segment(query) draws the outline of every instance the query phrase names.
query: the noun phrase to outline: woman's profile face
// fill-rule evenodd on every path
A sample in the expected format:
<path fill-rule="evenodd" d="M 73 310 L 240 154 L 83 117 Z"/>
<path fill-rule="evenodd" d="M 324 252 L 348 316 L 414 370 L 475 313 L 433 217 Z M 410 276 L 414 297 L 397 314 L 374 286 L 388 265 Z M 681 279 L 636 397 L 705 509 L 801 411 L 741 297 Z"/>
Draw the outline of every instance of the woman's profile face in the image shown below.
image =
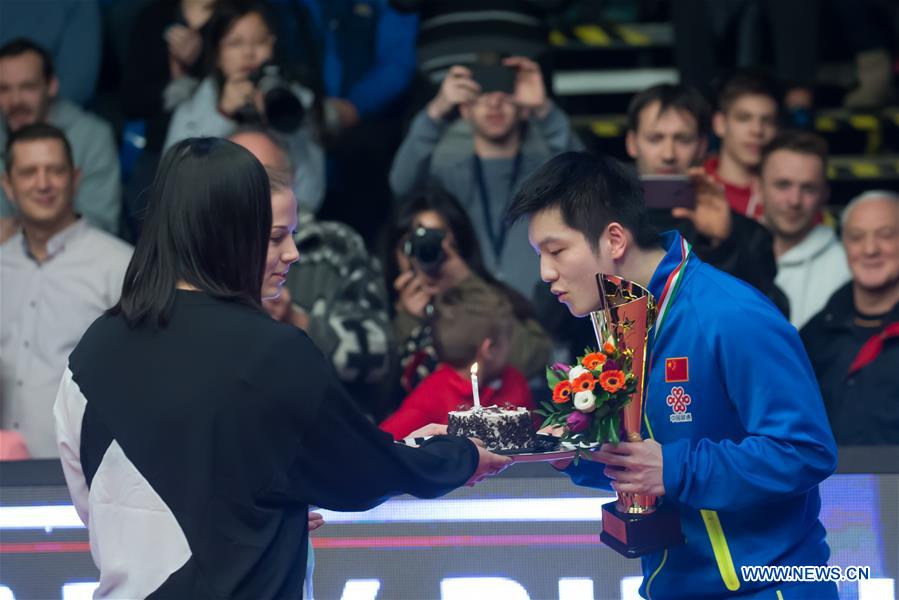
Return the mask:
<path fill-rule="evenodd" d="M 285 282 L 290 266 L 298 260 L 299 256 L 293 237 L 297 227 L 297 203 L 293 192 L 289 188 L 272 193 L 272 229 L 267 254 L 261 294 L 262 299 L 273 299 L 278 297 Z"/>
<path fill-rule="evenodd" d="M 275 37 L 260 14 L 253 12 L 240 17 L 231 27 L 219 44 L 218 65 L 226 79 L 245 79 L 262 64 L 272 58 L 275 41 Z"/>

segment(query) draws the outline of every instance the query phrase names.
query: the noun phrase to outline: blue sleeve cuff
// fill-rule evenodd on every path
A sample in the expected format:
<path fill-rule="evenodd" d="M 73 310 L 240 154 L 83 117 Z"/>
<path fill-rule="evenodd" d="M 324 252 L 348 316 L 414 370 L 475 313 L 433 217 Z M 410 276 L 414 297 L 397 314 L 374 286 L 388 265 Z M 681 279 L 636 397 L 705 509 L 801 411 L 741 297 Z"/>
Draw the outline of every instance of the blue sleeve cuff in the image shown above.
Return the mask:
<path fill-rule="evenodd" d="M 611 491 L 611 482 L 603 473 L 605 465 L 603 464 L 581 458 L 576 465 L 573 461 L 563 472 L 567 474 L 573 483 L 579 486 L 608 490 Z"/>

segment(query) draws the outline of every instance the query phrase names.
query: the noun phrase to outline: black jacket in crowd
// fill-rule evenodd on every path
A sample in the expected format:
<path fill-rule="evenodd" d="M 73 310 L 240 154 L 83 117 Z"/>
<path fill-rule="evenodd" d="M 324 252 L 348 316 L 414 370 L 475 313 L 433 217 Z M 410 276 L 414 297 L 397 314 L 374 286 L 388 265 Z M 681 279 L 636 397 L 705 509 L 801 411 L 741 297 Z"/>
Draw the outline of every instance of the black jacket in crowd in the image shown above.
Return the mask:
<path fill-rule="evenodd" d="M 692 246 L 695 253 L 703 261 L 750 284 L 768 297 L 785 316 L 789 317 L 789 302 L 786 296 L 774 283 L 777 272 L 777 266 L 773 251 L 773 239 L 767 229 L 754 220 L 731 211 L 732 223 L 731 235 L 717 246 L 713 246 L 709 239 L 696 232 L 692 222 L 686 219 L 674 219 L 667 211 L 649 210 L 650 221 L 658 230 L 677 229 Z"/>
<path fill-rule="evenodd" d="M 849 368 L 865 342 L 883 330 L 888 324 L 899 322 L 899 303 L 881 317 L 879 327 L 865 327 L 858 323 L 859 316 L 854 306 L 851 282 L 835 292 L 823 310 L 810 320 L 802 329 L 800 333 L 818 380 L 836 441 L 841 445 L 899 445 L 899 338 L 885 339 L 882 351 L 875 360 L 852 375 L 848 374 Z M 861 317 L 865 322 L 878 320 L 867 315 Z"/>

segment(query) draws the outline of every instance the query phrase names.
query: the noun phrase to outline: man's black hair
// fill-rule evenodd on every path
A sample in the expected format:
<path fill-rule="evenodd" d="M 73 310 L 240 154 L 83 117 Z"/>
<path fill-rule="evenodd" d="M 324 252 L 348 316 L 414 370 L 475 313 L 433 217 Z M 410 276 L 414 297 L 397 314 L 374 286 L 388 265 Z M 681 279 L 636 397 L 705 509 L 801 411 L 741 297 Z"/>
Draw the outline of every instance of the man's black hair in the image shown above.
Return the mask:
<path fill-rule="evenodd" d="M 146 220 L 126 273 L 119 303 L 107 312 L 112 315 L 121 314 L 131 326 L 146 322 L 152 326 L 164 327 L 169 320 L 178 283 L 183 282 L 216 298 L 239 302 L 261 310 L 261 290 L 272 221 L 270 185 L 264 168 L 250 152 L 237 144 L 220 138 L 189 138 L 176 144 L 164 154 L 151 187 Z"/>
<path fill-rule="evenodd" d="M 746 95 L 758 95 L 770 97 L 777 106 L 778 113 L 780 112 L 782 92 L 777 81 L 765 71 L 757 68 L 748 68 L 735 71 L 720 83 L 717 90 L 717 110 L 727 112 L 736 100 Z"/>
<path fill-rule="evenodd" d="M 711 109 L 708 103 L 700 92 L 691 86 L 670 84 L 659 84 L 646 89 L 634 96 L 629 105 L 627 115 L 628 130 L 635 132 L 639 129 L 640 115 L 644 108 L 655 102 L 660 103 L 658 115 L 661 115 L 670 109 L 684 111 L 693 116 L 696 121 L 698 130 L 697 132 L 700 138 L 706 137 L 710 132 Z"/>
<path fill-rule="evenodd" d="M 62 130 L 50 124 L 44 123 L 35 123 L 23 126 L 15 131 L 10 132 L 5 145 L 4 152 L 5 169 L 7 173 L 11 173 L 12 168 L 14 161 L 14 156 L 13 149 L 15 144 L 29 141 L 44 140 L 51 139 L 60 141 L 63 147 L 69 166 L 74 167 L 73 155 L 70 143 Z"/>
<path fill-rule="evenodd" d="M 42 63 L 42 71 L 45 81 L 49 82 L 54 77 L 54 68 L 52 58 L 46 49 L 29 39 L 23 37 L 19 37 L 9 41 L 0 48 L 0 60 L 13 57 L 19 56 L 28 52 L 34 52 L 40 56 Z"/>
<path fill-rule="evenodd" d="M 641 185 L 635 173 L 614 158 L 581 152 L 565 152 L 547 161 L 524 182 L 507 210 L 506 217 L 510 223 L 549 209 L 558 208 L 566 225 L 582 233 L 590 245 L 595 248 L 608 223 L 617 222 L 630 231 L 639 247 L 649 248 L 659 244 L 658 233 L 649 225 Z"/>

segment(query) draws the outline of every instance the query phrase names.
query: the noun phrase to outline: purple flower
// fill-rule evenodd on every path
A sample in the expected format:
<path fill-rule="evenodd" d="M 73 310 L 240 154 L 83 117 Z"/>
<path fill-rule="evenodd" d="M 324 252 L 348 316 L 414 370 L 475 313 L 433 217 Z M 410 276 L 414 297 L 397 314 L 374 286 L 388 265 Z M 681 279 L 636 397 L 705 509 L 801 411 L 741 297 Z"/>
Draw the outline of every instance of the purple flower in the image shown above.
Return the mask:
<path fill-rule="evenodd" d="M 567 417 L 567 425 L 571 433 L 578 433 L 586 430 L 589 426 L 591 417 L 579 411 L 575 411 Z"/>
<path fill-rule="evenodd" d="M 567 374 L 569 370 L 569 366 L 561 362 L 557 362 L 552 365 L 552 369 L 556 371 L 560 371 Z"/>
<path fill-rule="evenodd" d="M 603 372 L 615 370 L 621 370 L 619 365 L 614 359 L 610 359 L 605 362 L 603 368 Z"/>

